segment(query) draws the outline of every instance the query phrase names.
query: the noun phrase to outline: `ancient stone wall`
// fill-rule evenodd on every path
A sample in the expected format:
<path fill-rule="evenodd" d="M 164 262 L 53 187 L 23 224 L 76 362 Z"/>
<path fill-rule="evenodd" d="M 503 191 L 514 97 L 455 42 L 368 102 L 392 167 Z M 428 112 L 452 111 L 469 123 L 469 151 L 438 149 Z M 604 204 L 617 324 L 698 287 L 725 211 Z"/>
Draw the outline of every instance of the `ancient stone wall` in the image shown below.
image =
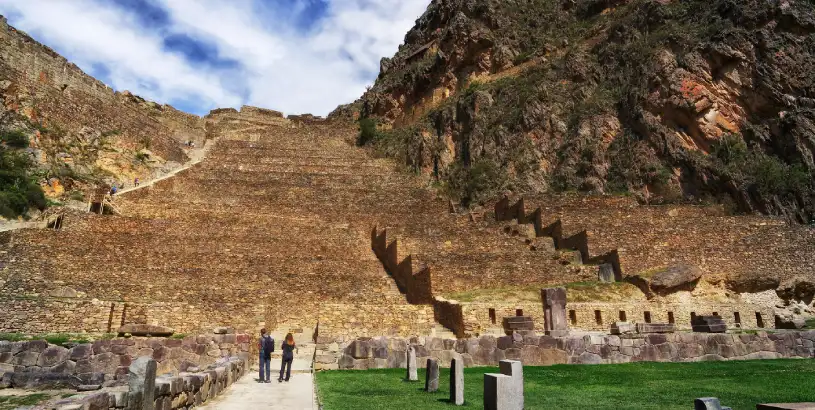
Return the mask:
<path fill-rule="evenodd" d="M 80 392 L 55 398 L 37 405 L 35 409 L 147 409 L 186 409 L 200 406 L 223 392 L 231 385 L 247 374 L 250 368 L 246 355 L 242 353 L 237 356 L 223 357 L 204 367 L 188 367 L 187 371 L 174 375 L 163 373 L 149 355 L 140 357 L 127 367 L 121 366 L 123 376 L 102 383 L 102 390 L 93 390 L 101 386 L 79 385 L 81 379 L 70 374 L 29 372 L 17 373 L 7 373 L 0 381 L 0 387 L 16 387 L 30 389 L 78 388 Z"/>
<path fill-rule="evenodd" d="M 118 144 L 131 149 L 140 149 L 146 146 L 153 152 L 166 160 L 184 163 L 187 158 L 178 141 L 204 135 L 203 120 L 195 116 L 182 113 L 168 106 L 163 107 L 126 92 L 116 93 L 104 84 L 88 75 L 51 49 L 37 42 L 26 34 L 8 26 L 6 19 L 0 15 L 0 94 L 7 109 L 23 114 L 31 120 L 47 127 L 57 126 L 66 131 L 77 132 L 84 127 L 90 127 L 102 132 L 116 132 L 112 137 Z"/>
<path fill-rule="evenodd" d="M 634 323 L 674 323 L 678 330 L 691 330 L 691 317 L 716 314 L 722 317 L 730 328 L 753 329 L 774 328 L 774 312 L 772 307 L 747 304 L 724 304 L 696 302 L 691 304 L 645 303 L 632 304 L 614 303 L 567 303 L 566 307 L 568 324 L 571 329 L 594 331 L 608 331 L 612 323 L 620 321 Z M 488 329 L 501 327 L 502 317 L 523 316 L 532 317 L 535 323 L 535 330 L 541 333 L 544 329 L 542 304 L 529 302 L 512 304 L 462 303 L 465 325 L 470 334 L 482 334 Z"/>
<path fill-rule="evenodd" d="M 642 274 L 654 269 L 674 264 L 686 264 L 697 266 L 706 274 L 726 279 L 734 290 L 750 292 L 773 289 L 786 280 L 798 277 L 811 279 L 813 268 L 809 255 L 815 252 L 815 231 L 808 227 L 791 224 L 780 218 L 748 216 L 728 216 L 721 207 L 677 205 L 657 206 L 641 206 L 633 198 L 623 197 L 569 194 L 522 198 L 514 202 L 504 197 L 494 205 L 496 220 L 516 219 L 523 223 L 535 224 L 537 236 L 552 237 L 557 248 L 580 250 L 584 264 L 613 264 L 618 277 Z"/>
<path fill-rule="evenodd" d="M 675 362 L 793 358 L 815 358 L 815 331 L 798 332 L 792 331 L 779 333 L 735 334 L 684 333 L 667 334 L 597 335 L 574 336 L 557 338 L 547 336 L 519 335 L 497 337 L 491 336 L 458 340 L 427 337 L 415 337 L 410 339 L 381 337 L 359 339 L 342 343 L 326 343 L 318 344 L 315 369 L 357 369 L 405 367 L 405 352 L 408 345 L 414 345 L 418 364 L 423 365 L 427 358 L 436 358 L 441 366 L 448 367 L 455 354 L 462 354 L 466 366 L 496 366 L 501 359 L 521 360 L 524 365 L 533 366 L 560 364 L 606 364 L 644 361 Z"/>
<path fill-rule="evenodd" d="M 195 368 L 203 368 L 222 358 L 241 355 L 248 357 L 250 350 L 250 336 L 245 334 L 211 334 L 179 338 L 151 338 L 135 337 L 96 341 L 92 343 L 79 344 L 69 348 L 51 344 L 43 340 L 38 340 L 14 342 L 0 341 L 0 379 L 11 379 L 13 386 L 15 380 L 19 383 L 27 383 L 29 378 L 23 374 L 46 373 L 56 373 L 76 376 L 85 384 L 102 384 L 107 381 L 125 380 L 128 374 L 127 369 L 136 357 L 147 356 L 157 361 L 159 374 L 185 372 Z"/>
<path fill-rule="evenodd" d="M 61 297 L 29 297 L 23 298 L 1 297 L 0 304 L 11 308 L 0 311 L 0 332 L 32 334 L 61 333 L 86 333 L 98 335 L 108 333 L 116 333 L 120 326 L 127 324 L 153 324 L 172 328 L 176 333 L 189 334 L 224 325 L 248 332 L 256 332 L 265 320 L 266 304 L 241 304 L 223 303 L 213 306 L 199 305 L 177 302 L 160 302 L 148 303 L 138 302 L 104 301 L 96 299 Z"/>

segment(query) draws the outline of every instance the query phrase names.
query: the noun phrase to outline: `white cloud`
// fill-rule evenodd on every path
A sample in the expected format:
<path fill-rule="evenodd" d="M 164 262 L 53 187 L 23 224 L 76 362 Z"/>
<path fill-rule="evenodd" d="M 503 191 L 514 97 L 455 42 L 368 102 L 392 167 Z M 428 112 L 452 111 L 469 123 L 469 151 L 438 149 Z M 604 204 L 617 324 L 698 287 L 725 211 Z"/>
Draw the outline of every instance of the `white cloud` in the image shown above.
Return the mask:
<path fill-rule="evenodd" d="M 10 10 L 21 17 L 11 22 L 61 52 L 85 69 L 100 63 L 110 70 L 109 77 L 115 89 L 128 89 L 147 98 L 162 102 L 197 100 L 199 111 L 216 106 L 237 106 L 243 103 L 276 109 L 289 113 L 309 112 L 324 115 L 339 104 L 350 102 L 361 95 L 378 71 L 379 58 L 393 54 L 416 19 L 425 9 L 430 0 L 328 0 L 325 15 L 306 31 L 295 24 L 299 11 L 308 10 L 307 0 L 292 0 L 288 6 L 270 9 L 264 5 L 264 13 L 258 13 L 259 0 L 149 0 L 167 11 L 171 21 L 161 34 L 141 26 L 132 15 L 103 0 L 0 0 L 0 12 L 7 14 Z M 162 34 L 180 34 L 214 45 L 220 58 L 239 62 L 237 69 L 221 70 L 202 64 L 196 64 L 162 48 Z"/>

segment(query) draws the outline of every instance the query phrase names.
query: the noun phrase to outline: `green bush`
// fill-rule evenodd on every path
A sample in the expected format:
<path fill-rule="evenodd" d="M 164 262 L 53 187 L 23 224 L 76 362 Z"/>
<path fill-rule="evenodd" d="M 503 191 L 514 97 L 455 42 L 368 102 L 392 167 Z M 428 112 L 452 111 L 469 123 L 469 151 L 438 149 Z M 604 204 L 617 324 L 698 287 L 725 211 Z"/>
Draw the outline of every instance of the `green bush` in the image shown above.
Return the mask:
<path fill-rule="evenodd" d="M 724 137 L 712 146 L 710 160 L 714 168 L 740 184 L 745 189 L 753 188 L 764 196 L 793 196 L 797 193 L 811 190 L 812 176 L 803 164 L 787 164 L 777 157 L 768 154 L 758 147 L 748 147 L 743 138 L 737 134 L 731 134 Z"/>
<path fill-rule="evenodd" d="M 374 119 L 370 118 L 360 118 L 359 123 L 360 132 L 357 141 L 357 146 L 364 146 L 369 144 L 373 142 L 378 138 L 379 132 L 377 129 L 377 123 Z"/>
<path fill-rule="evenodd" d="M 19 130 L 15 130 L 13 131 L 7 131 L 0 133 L 0 141 L 10 147 L 19 148 L 28 148 L 30 143 L 28 136 L 23 132 Z"/>
<path fill-rule="evenodd" d="M 149 161 L 150 157 L 151 156 L 147 153 L 143 152 L 138 152 L 135 156 L 136 161 L 143 163 Z"/>
<path fill-rule="evenodd" d="M 41 188 L 31 173 L 32 163 L 28 157 L 23 153 L 16 151 L 4 149 L 0 149 L 0 215 L 7 218 L 13 218 L 23 214 L 32 206 L 43 210 L 47 205 L 47 201 Z"/>
<path fill-rule="evenodd" d="M 480 158 L 472 163 L 469 167 L 459 163 L 455 163 L 451 168 L 447 180 L 446 187 L 450 196 L 459 198 L 465 206 L 466 205 L 479 202 L 497 195 L 504 186 L 506 181 L 506 177 L 495 162 L 487 158 Z"/>

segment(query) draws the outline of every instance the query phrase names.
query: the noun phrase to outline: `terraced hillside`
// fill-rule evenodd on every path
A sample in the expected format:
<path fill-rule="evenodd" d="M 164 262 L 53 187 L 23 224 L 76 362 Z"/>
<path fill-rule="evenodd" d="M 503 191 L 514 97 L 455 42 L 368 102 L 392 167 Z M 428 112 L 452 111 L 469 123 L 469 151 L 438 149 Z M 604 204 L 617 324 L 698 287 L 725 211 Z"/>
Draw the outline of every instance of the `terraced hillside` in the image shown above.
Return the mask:
<path fill-rule="evenodd" d="M 262 326 L 338 337 L 431 334 L 443 324 L 459 335 L 484 332 L 495 326 L 495 308 L 504 315 L 519 309 L 538 317 L 540 305 L 527 299 L 450 304 L 439 297 L 483 290 L 524 289 L 597 280 L 598 266 L 582 265 L 570 245 L 560 250 L 545 236 L 531 240 L 534 248 L 507 235 L 491 214 L 476 224 L 464 216 L 449 214 L 447 201 L 421 177 L 397 169 L 392 161 L 372 157 L 370 152 L 353 146 L 357 130 L 333 122 L 294 123 L 280 117 L 249 111 L 216 112 L 208 117 L 215 139 L 206 159 L 175 176 L 114 198 L 114 206 L 121 215 L 67 214 L 60 230 L 21 230 L 4 236 L 0 298 L 14 308 L 0 314 L 1 331 L 66 331 L 111 332 L 124 323 L 155 323 L 186 332 L 225 324 L 252 331 Z M 805 291 L 812 269 L 806 257 L 813 249 L 812 229 L 765 217 L 727 217 L 715 208 L 641 206 L 626 198 L 575 196 L 529 198 L 527 212 L 540 205 L 545 224 L 559 216 L 564 238 L 585 229 L 592 256 L 618 250 L 625 277 L 682 262 L 700 266 L 715 287 L 719 278 L 746 285 L 735 292 L 765 291 L 787 283 L 794 292 Z M 609 318 L 621 311 L 649 310 L 661 318 L 663 308 L 679 312 L 731 311 L 761 312 L 767 320 L 773 299 L 758 307 L 734 294 L 716 296 L 697 292 L 677 298 L 646 302 L 642 296 L 631 295 L 624 300 L 583 300 L 571 305 L 578 317 L 598 311 Z M 431 297 L 414 300 L 412 277 Z M 401 271 L 409 254 L 411 263 L 407 274 Z M 429 268 L 429 283 L 415 279 L 427 273 Z M 619 288 L 609 294 L 631 294 Z"/>
<path fill-rule="evenodd" d="M 227 323 L 252 330 L 262 323 L 272 327 L 313 328 L 320 322 L 320 332 L 353 335 L 398 334 L 428 334 L 435 325 L 431 306 L 409 304 L 370 250 L 370 230 L 375 226 L 388 229 L 389 238 L 399 237 L 400 258 L 414 252 L 417 261 L 431 266 L 433 292 L 440 293 L 467 289 L 555 283 L 580 279 L 546 253 L 530 253 L 498 234 L 449 215 L 446 203 L 420 178 L 396 169 L 391 161 L 375 158 L 352 144 L 356 130 L 323 123 L 297 127 L 283 119 L 266 120 L 230 113 L 210 116 L 219 139 L 204 161 L 150 187 L 129 192 L 113 201 L 122 215 L 68 214 L 61 230 L 24 230 L 13 233 L 3 247 L 2 298 L 16 298 L 22 321 L 0 320 L 6 330 L 46 331 L 47 324 L 29 318 L 49 313 L 55 300 L 66 306 L 93 300 L 99 302 L 94 314 L 74 308 L 81 317 L 64 320 L 73 330 L 110 331 L 120 322 L 141 321 L 171 326 L 181 331 Z"/>

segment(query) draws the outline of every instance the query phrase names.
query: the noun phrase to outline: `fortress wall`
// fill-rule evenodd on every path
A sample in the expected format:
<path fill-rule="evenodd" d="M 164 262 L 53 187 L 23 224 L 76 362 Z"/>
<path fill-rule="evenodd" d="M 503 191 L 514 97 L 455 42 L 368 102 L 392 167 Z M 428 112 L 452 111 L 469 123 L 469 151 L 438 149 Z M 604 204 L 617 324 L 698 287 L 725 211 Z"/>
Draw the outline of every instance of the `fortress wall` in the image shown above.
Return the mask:
<path fill-rule="evenodd" d="M 76 132 L 87 126 L 103 132 L 119 131 L 118 135 L 110 136 L 118 143 L 132 149 L 139 149 L 148 144 L 149 149 L 166 160 L 184 163 L 187 158 L 177 141 L 172 138 L 179 129 L 185 134 L 204 135 L 203 121 L 197 117 L 186 114 L 182 115 L 175 109 L 165 111 L 158 104 L 152 103 L 126 93 L 116 93 L 104 84 L 90 76 L 50 48 L 39 43 L 26 34 L 7 25 L 6 19 L 0 16 L 0 93 L 6 108 L 24 115 L 33 121 L 50 128 L 57 126 L 67 131 Z"/>

